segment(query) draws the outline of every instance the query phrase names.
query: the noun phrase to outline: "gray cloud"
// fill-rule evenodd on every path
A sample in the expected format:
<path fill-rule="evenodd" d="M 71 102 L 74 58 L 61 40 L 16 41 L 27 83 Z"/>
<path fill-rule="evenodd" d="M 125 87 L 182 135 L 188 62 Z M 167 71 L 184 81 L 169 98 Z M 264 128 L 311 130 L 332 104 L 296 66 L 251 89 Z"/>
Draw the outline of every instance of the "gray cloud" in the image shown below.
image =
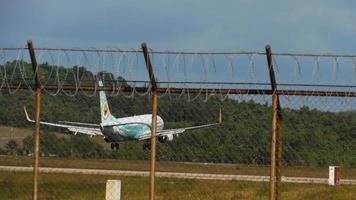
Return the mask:
<path fill-rule="evenodd" d="M 355 51 L 355 43 L 353 38 L 356 28 L 353 24 L 356 20 L 355 3 L 347 1 L 267 1 L 269 2 L 243 0 L 239 1 L 189 1 L 185 0 L 177 1 L 108 1 L 51 1 L 37 0 L 29 2 L 17 0 L 0 2 L 0 46 L 24 46 L 26 39 L 32 38 L 38 46 L 75 47 L 73 46 L 88 47 L 92 46 L 99 47 L 111 46 L 126 47 L 138 47 L 142 41 L 147 41 L 153 48 L 162 49 L 197 50 L 261 50 L 265 44 L 270 43 L 279 51 L 318 51 L 349 52 Z"/>

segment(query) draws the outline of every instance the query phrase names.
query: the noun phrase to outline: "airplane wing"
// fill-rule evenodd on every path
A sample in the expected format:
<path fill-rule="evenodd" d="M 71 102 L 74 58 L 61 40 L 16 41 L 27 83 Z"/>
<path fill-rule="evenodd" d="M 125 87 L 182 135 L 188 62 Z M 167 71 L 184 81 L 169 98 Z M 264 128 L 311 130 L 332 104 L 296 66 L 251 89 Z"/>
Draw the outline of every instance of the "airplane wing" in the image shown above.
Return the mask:
<path fill-rule="evenodd" d="M 159 136 L 163 136 L 174 135 L 182 133 L 188 130 L 198 129 L 211 127 L 219 125 L 222 123 L 222 119 L 221 110 L 220 108 L 219 115 L 219 119 L 218 123 L 214 123 L 202 125 L 189 127 L 182 128 L 170 129 L 158 130 L 156 134 L 157 138 Z M 150 131 L 146 133 L 145 133 L 140 136 L 139 140 L 143 140 L 150 139 L 151 137 L 151 133 Z"/>
<path fill-rule="evenodd" d="M 213 124 L 208 124 L 204 125 L 196 126 L 182 128 L 172 129 L 166 129 L 157 131 L 156 135 L 157 137 L 160 136 L 174 135 L 182 133 L 188 130 L 198 129 L 210 127 L 219 125 L 221 123 L 211 123 Z M 149 132 L 142 135 L 141 134 L 140 140 L 144 140 L 152 138 L 151 137 L 151 132 Z"/>
<path fill-rule="evenodd" d="M 57 123 L 45 122 L 41 121 L 40 124 L 43 125 L 51 126 L 55 127 L 66 128 L 70 131 L 75 133 L 80 133 L 89 135 L 94 136 L 99 135 L 103 135 L 100 129 L 100 125 L 93 127 L 78 126 L 65 124 L 61 123 Z M 24 105 L 24 110 L 26 117 L 27 121 L 34 123 L 36 122 L 32 119 L 31 120 Z M 67 123 L 83 125 L 86 123 L 72 122 L 65 122 L 63 123 Z M 91 124 L 91 126 L 94 126 L 94 124 Z"/>

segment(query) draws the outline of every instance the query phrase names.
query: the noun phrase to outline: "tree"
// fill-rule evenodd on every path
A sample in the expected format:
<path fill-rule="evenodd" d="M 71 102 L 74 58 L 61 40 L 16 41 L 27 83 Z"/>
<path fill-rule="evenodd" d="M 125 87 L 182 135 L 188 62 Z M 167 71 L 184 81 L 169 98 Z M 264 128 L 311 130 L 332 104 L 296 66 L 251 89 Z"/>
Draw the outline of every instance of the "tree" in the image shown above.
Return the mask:
<path fill-rule="evenodd" d="M 8 155 L 15 155 L 17 154 L 18 146 L 17 142 L 15 140 L 11 139 L 5 146 L 5 150 Z"/>
<path fill-rule="evenodd" d="M 6 154 L 5 149 L 4 151 L 1 147 L 0 150 L 0 155 L 2 155 Z"/>

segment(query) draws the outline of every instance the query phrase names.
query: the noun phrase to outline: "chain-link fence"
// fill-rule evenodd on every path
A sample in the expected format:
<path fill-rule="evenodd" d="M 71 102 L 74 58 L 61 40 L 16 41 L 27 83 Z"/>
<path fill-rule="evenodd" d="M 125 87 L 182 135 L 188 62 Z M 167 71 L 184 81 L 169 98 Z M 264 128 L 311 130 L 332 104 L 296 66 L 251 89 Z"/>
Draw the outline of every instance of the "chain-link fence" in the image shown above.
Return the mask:
<path fill-rule="evenodd" d="M 147 55 L 140 49 L 123 50 L 118 48 L 104 49 L 58 49 L 34 48 L 38 65 L 33 66 L 27 48 L 2 48 L 0 52 L 1 105 L 0 114 L 0 185 L 0 199 L 33 199 L 34 187 L 38 187 L 37 199 L 105 199 L 106 180 L 121 180 L 121 199 L 147 199 L 153 196 L 157 199 L 350 199 L 355 197 L 356 171 L 356 74 L 355 55 L 329 55 L 273 53 L 268 63 L 268 52 L 182 52 L 149 50 Z M 41 90 L 41 121 L 50 123 L 41 125 L 40 141 L 39 178 L 33 174 L 36 140 L 33 135 L 36 108 L 35 104 L 36 82 L 33 70 L 39 79 Z M 328 166 L 341 166 L 341 185 L 336 187 L 328 186 Z M 156 111 L 152 98 L 156 93 L 158 97 L 156 148 L 151 145 L 152 114 Z M 276 108 L 271 96 L 279 98 Z M 152 151 L 156 160 L 150 163 Z M 107 105 L 103 94 L 98 92 L 105 90 Z M 155 180 L 151 177 L 153 167 Z M 273 75 L 276 83 L 273 90 Z M 29 119 L 25 116 L 24 105 Z"/>

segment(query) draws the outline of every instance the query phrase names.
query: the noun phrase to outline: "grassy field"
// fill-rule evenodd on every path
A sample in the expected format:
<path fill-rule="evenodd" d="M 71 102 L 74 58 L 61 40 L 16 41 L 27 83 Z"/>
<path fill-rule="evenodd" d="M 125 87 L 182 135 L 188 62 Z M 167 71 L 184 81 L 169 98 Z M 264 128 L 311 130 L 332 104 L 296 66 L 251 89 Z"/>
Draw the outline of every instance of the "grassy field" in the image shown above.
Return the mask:
<path fill-rule="evenodd" d="M 40 174 L 40 199 L 52 200 L 56 199 L 65 200 L 104 199 L 105 195 L 105 186 L 106 180 L 113 179 L 118 179 L 122 181 L 122 199 L 129 200 L 135 200 L 148 199 L 148 187 L 149 181 L 148 177 L 105 176 L 99 175 L 77 175 L 55 174 Z M 187 200 L 194 199 L 215 200 L 226 199 L 230 200 L 245 199 L 253 200 L 268 199 L 269 189 L 269 183 L 265 182 L 230 181 L 216 181 L 162 178 L 156 178 L 156 199 L 161 200 Z M 330 200 L 356 200 L 356 186 L 343 185 L 336 187 L 319 184 L 298 184 L 282 183 L 282 199 L 295 200 L 303 199 Z M 226 164 L 188 163 L 164 162 L 157 162 L 157 171 L 203 173 L 226 174 L 257 175 L 269 175 L 269 166 L 250 166 Z M 40 167 L 78 168 L 99 169 L 142 170 L 149 171 L 149 161 L 112 160 L 108 159 L 96 160 L 85 160 L 50 158 L 47 157 L 40 160 Z M 16 200 L 31 199 L 32 191 L 32 173 L 6 172 L 0 172 L 0 200 Z M 306 167 L 284 166 L 282 171 L 283 176 L 302 177 L 311 177 L 328 178 L 328 167 Z M 0 131 L 6 132 L 8 135 L 2 135 L 0 146 L 5 144 L 5 142 L 12 138 L 19 141 L 25 137 L 32 134 L 32 131 L 25 129 L 19 129 L 0 126 Z M 26 156 L 0 156 L 0 165 L 5 166 L 32 166 L 34 158 Z M 356 168 L 342 168 L 342 178 L 352 179 L 356 179 Z M 11 133 L 16 132 L 16 138 L 15 136 Z"/>
<path fill-rule="evenodd" d="M 255 166 L 233 165 L 194 163 L 157 162 L 157 171 L 174 172 L 210 173 L 223 174 L 259 175 L 269 175 L 269 166 Z M 110 160 L 109 159 L 95 160 L 76 160 L 53 158 L 41 158 L 40 162 L 40 166 L 45 167 L 74 168 L 99 169 L 109 169 L 132 170 L 140 170 L 149 171 L 149 162 L 147 161 Z M 303 177 L 328 178 L 328 167 L 306 167 L 284 166 L 282 170 L 283 176 Z M 26 156 L 0 156 L 0 161 L 1 165 L 16 166 L 32 166 L 34 158 Z M 342 168 L 342 178 L 352 179 L 356 179 L 356 168 Z"/>
<path fill-rule="evenodd" d="M 16 141 L 18 144 L 22 144 L 22 141 L 24 138 L 33 134 L 33 130 L 29 129 L 22 128 L 18 128 L 7 126 L 0 125 L 0 148 L 5 146 L 5 145 L 8 141 L 12 139 Z"/>
<path fill-rule="evenodd" d="M 104 199 L 105 195 L 105 182 L 109 179 L 118 179 L 122 181 L 122 199 L 129 200 L 139 200 L 147 199 L 148 195 L 148 187 L 149 181 L 147 177 L 128 177 L 106 176 L 96 176 L 53 174 L 42 174 L 40 180 L 41 180 L 40 189 L 40 199 L 82 200 L 95 199 Z M 156 186 L 156 199 L 163 200 L 180 200 L 201 199 L 212 200 L 227 199 L 231 200 L 244 199 L 255 200 L 268 199 L 268 183 L 252 182 L 222 181 L 213 181 L 193 180 L 158 178 Z M 356 191 L 355 186 L 343 186 L 333 187 L 325 185 L 309 184 L 283 184 L 282 191 L 282 198 L 290 200 L 305 199 L 328 200 L 351 200 L 356 198 Z M 32 173 L 22 173 L 0 172 L 0 195 L 1 199 L 21 200 L 26 199 L 31 199 L 32 185 Z"/>

